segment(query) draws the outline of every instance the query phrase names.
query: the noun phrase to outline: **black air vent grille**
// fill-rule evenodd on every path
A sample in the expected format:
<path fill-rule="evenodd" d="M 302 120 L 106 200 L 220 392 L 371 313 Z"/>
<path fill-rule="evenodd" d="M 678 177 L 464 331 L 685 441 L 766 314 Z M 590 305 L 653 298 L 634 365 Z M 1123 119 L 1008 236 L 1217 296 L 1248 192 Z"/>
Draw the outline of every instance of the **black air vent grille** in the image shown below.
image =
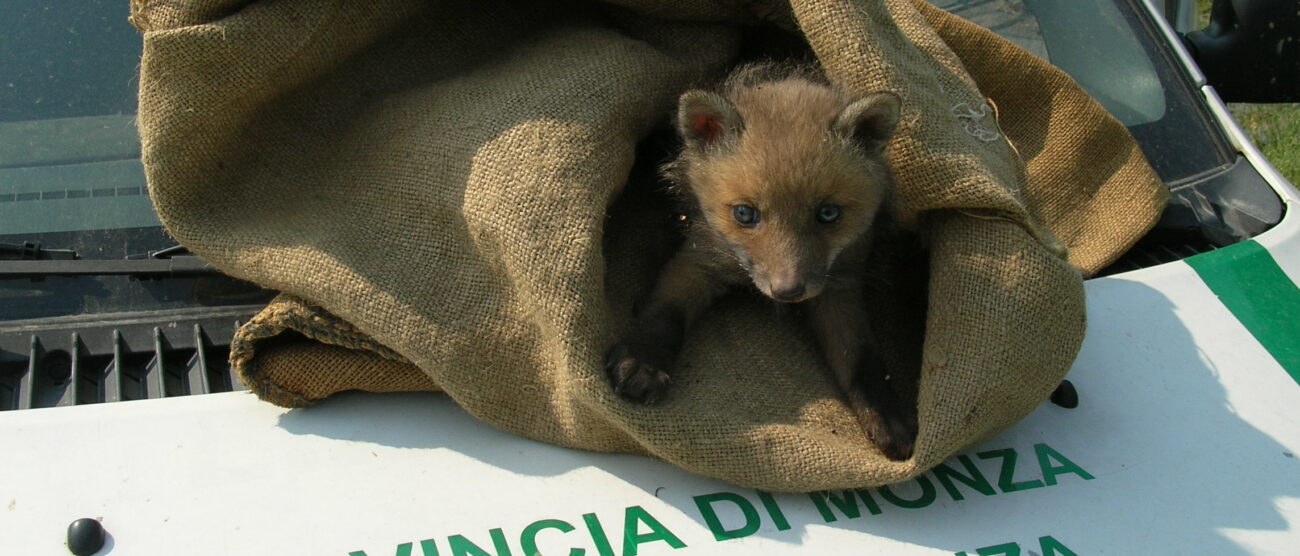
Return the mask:
<path fill-rule="evenodd" d="M 224 311 L 222 315 L 167 319 L 160 323 L 156 313 L 149 323 L 127 318 L 110 323 L 29 322 L 0 329 L 0 410 L 25 409 L 124 401 L 232 391 L 246 389 L 231 374 L 228 361 L 230 341 L 239 324 L 252 316 L 251 310 Z"/>

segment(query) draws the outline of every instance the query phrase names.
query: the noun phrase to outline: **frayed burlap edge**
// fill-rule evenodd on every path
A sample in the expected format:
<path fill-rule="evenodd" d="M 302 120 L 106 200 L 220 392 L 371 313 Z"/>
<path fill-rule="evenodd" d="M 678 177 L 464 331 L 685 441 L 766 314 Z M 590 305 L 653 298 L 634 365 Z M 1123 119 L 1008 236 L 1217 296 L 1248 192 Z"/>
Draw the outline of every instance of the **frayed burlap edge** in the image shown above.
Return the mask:
<path fill-rule="evenodd" d="M 436 385 L 410 361 L 356 329 L 353 325 L 297 297 L 282 294 L 240 328 L 232 338 L 230 354 L 231 368 L 242 382 L 261 399 L 282 407 L 307 407 L 335 392 L 350 389 L 378 391 L 437 390 Z M 281 366 L 270 362 L 272 352 L 282 349 L 276 340 L 293 342 L 291 333 L 299 334 L 306 340 L 296 342 L 299 355 L 305 347 L 315 346 L 319 356 L 311 360 L 331 362 L 323 366 L 332 368 L 314 369 L 310 376 L 327 376 L 333 374 L 355 372 L 354 376 L 339 376 L 323 387 L 310 388 L 292 379 L 308 373 L 278 373 Z M 373 373 L 356 372 L 358 363 L 362 369 L 381 366 L 387 378 L 380 386 L 374 387 Z M 334 349 L 346 350 L 327 355 Z"/>

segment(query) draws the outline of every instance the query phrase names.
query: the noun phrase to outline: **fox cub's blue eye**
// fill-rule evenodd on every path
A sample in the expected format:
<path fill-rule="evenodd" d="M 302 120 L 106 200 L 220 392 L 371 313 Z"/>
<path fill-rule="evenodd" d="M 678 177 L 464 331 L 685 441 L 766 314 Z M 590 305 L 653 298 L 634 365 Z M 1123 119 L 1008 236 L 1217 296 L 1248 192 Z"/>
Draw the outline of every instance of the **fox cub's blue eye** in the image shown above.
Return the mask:
<path fill-rule="evenodd" d="M 830 224 L 835 222 L 840 218 L 841 212 L 841 207 L 833 204 L 826 204 L 818 207 L 816 217 L 819 223 Z"/>
<path fill-rule="evenodd" d="M 733 216 L 737 222 L 743 226 L 748 227 L 756 225 L 759 220 L 759 213 L 757 209 L 747 205 L 733 205 L 732 210 Z"/>

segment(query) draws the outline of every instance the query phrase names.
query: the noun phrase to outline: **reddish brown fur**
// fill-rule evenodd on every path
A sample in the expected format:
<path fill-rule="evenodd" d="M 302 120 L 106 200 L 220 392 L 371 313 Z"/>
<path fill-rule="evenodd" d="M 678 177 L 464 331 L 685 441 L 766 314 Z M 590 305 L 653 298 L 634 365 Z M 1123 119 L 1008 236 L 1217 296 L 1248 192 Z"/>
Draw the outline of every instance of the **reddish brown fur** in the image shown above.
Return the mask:
<path fill-rule="evenodd" d="M 882 150 L 898 118 L 898 98 L 886 93 L 856 99 L 830 86 L 808 68 L 761 65 L 742 68 L 724 83 L 719 94 L 691 90 L 682 96 L 677 123 L 685 144 L 679 157 L 664 168 L 689 206 L 691 225 L 684 247 L 668 264 L 627 337 L 612 349 L 606 365 L 616 390 L 626 398 L 651 403 L 667 390 L 668 376 L 688 325 L 725 290 L 749 283 L 775 301 L 798 304 L 805 310 L 823 351 L 869 433 L 891 458 L 907 458 L 915 432 L 915 410 L 893 395 L 865 307 L 867 257 L 876 242 L 893 233 L 892 179 Z M 826 207 L 833 207 L 837 217 L 829 223 L 817 218 Z M 754 222 L 743 221 L 738 205 L 754 211 Z"/>
<path fill-rule="evenodd" d="M 738 90 L 731 100 L 746 126 L 729 150 L 714 152 L 688 148 L 674 166 L 679 182 L 688 186 L 708 227 L 729 244 L 760 290 L 771 297 L 771 279 L 801 276 L 806 282 L 806 293 L 798 301 L 817 296 L 833 261 L 845 248 L 862 237 L 873 221 L 889 187 L 889 174 L 879 159 L 865 156 L 851 138 L 835 135 L 829 127 L 848 102 L 829 88 L 796 77 Z M 754 206 L 763 217 L 765 224 L 749 228 L 738 225 L 730 212 L 737 203 Z M 827 202 L 841 206 L 844 212 L 835 227 L 820 226 L 812 219 L 818 206 Z"/>

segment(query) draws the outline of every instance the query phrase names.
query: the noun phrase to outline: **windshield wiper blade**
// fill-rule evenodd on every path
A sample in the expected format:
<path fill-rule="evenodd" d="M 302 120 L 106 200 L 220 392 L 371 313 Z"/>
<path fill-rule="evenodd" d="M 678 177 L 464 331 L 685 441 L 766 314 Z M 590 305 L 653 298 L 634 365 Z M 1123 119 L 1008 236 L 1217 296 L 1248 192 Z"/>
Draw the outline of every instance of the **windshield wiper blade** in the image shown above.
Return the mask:
<path fill-rule="evenodd" d="M 24 242 L 20 244 L 0 243 L 0 260 L 18 260 L 25 261 L 48 260 L 75 260 L 79 257 L 75 251 L 68 249 L 49 249 L 43 248 L 40 242 Z"/>
<path fill-rule="evenodd" d="M 220 271 L 201 258 L 193 255 L 184 255 L 161 259 L 83 260 L 32 260 L 0 261 L 0 278 L 20 278 L 41 279 L 52 276 L 83 276 L 124 275 L 141 278 L 152 278 L 219 275 Z"/>
<path fill-rule="evenodd" d="M 178 244 L 158 250 L 141 253 L 129 254 L 124 258 L 133 260 L 140 259 L 168 259 L 176 257 L 192 255 L 188 249 L 182 245 Z"/>
<path fill-rule="evenodd" d="M 88 276 L 124 275 L 136 278 L 155 278 L 220 275 L 220 271 L 198 256 L 191 254 L 184 246 L 176 245 L 147 253 L 127 255 L 123 260 L 80 259 L 73 250 L 55 249 L 42 249 L 38 242 L 26 242 L 20 245 L 0 243 L 0 279 L 24 278 L 40 280 L 50 276 L 62 276 L 67 277 Z M 10 259 L 9 254 L 18 254 Z"/>

